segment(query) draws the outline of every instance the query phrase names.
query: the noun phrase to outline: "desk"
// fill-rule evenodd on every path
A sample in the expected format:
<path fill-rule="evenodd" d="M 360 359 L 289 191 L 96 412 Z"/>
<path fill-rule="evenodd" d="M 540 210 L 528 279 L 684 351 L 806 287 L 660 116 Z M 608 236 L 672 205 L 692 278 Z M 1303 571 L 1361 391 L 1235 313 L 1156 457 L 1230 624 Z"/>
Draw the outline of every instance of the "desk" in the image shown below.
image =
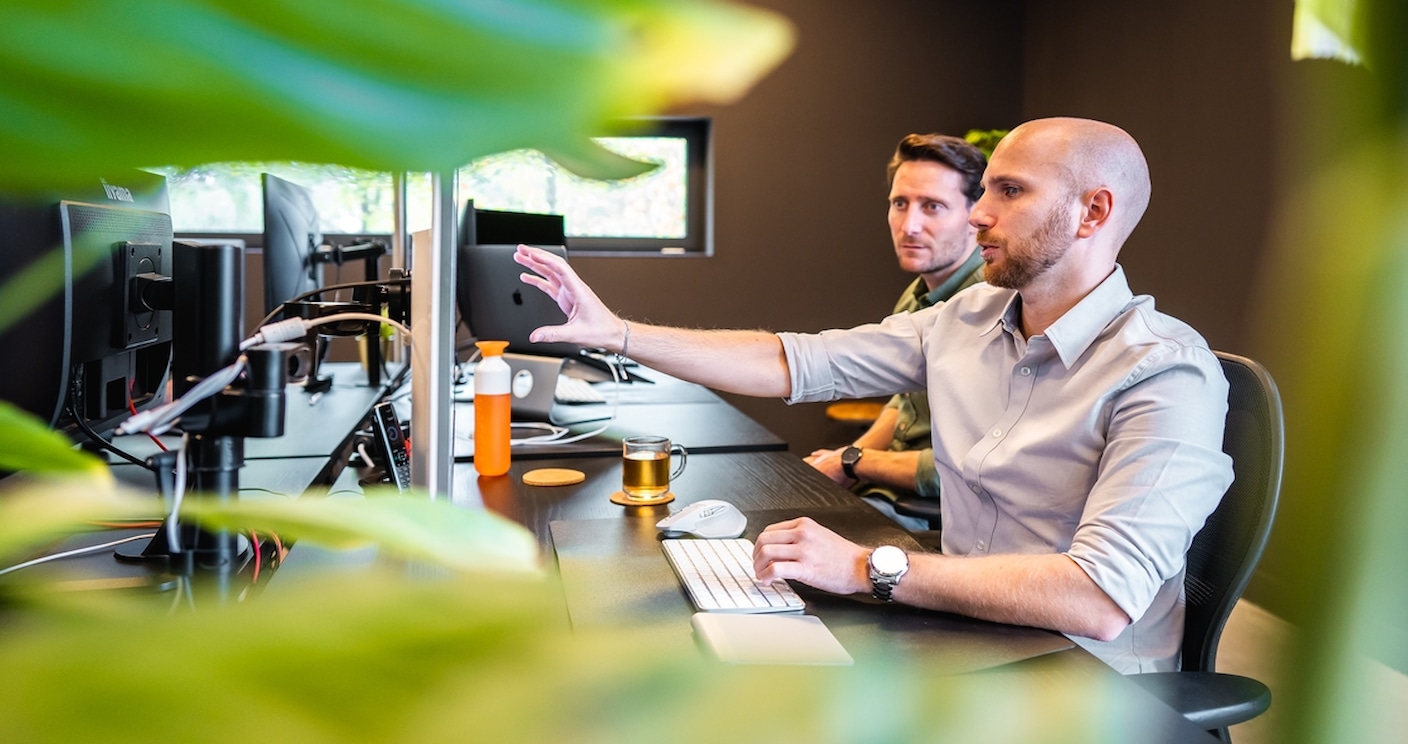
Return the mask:
<path fill-rule="evenodd" d="M 245 443 L 245 461 L 307 457 L 330 459 L 341 452 L 347 440 L 346 436 L 328 436 L 329 432 L 352 433 L 386 392 L 382 387 L 366 387 L 364 370 L 357 363 L 331 363 L 322 368 L 334 379 L 333 387 L 325 393 L 310 395 L 299 385 L 288 385 L 286 396 L 285 435 L 275 438 L 246 438 Z M 141 460 L 157 452 L 158 448 L 147 436 L 138 434 L 114 438 L 115 445 Z M 179 446 L 180 436 L 168 434 L 160 437 L 169 449 Z"/>
<path fill-rule="evenodd" d="M 527 526 L 556 557 L 566 612 L 574 628 L 621 628 L 657 653 L 696 653 L 689 621 L 693 609 L 659 549 L 654 522 L 680 505 L 706 498 L 724 498 L 749 514 L 749 538 L 771 522 L 805 514 L 861 543 L 876 544 L 884 540 L 922 551 L 902 530 L 794 456 L 782 451 L 692 455 L 684 474 L 671 484 L 677 501 L 655 507 L 623 507 L 608 501 L 621 482 L 619 458 L 564 458 L 514 463 L 507 477 L 479 478 L 468 464 L 455 466 L 455 499 L 466 504 L 479 503 Z M 1214 738 L 1059 634 L 850 597 L 838 597 L 794 584 L 807 603 L 807 612 L 821 618 L 861 665 L 885 658 L 915 660 L 936 678 L 978 671 L 1089 689 L 1111 701 L 1108 714 L 1138 728 L 1140 741 L 1173 742 L 1211 742 Z M 536 467 L 570 467 L 587 475 L 582 484 L 559 488 L 524 486 L 521 474 Z"/>
<path fill-rule="evenodd" d="M 568 444 L 539 444 L 514 446 L 512 456 L 516 461 L 572 457 L 620 456 L 622 438 L 639 435 L 662 435 L 683 446 L 692 454 L 787 449 L 786 442 L 708 389 L 652 370 L 642 370 L 652 383 L 638 382 L 620 385 L 615 421 L 599 435 Z M 456 403 L 456 461 L 472 462 L 473 405 L 469 401 Z M 564 420 L 600 419 L 609 416 L 613 406 L 606 404 L 557 406 Z M 567 425 L 572 435 L 583 434 L 599 428 L 605 420 L 590 420 Z M 611 384 L 597 385 L 610 402 L 612 394 Z"/>
<path fill-rule="evenodd" d="M 689 652 L 692 644 L 688 621 L 693 609 L 661 553 L 655 521 L 682 505 L 706 498 L 721 498 L 736 504 L 750 518 L 746 536 L 753 540 L 765 525 L 805 515 L 862 544 L 893 543 L 915 552 L 925 550 L 899 527 L 788 452 L 758 452 L 691 456 L 684 474 L 671 484 L 677 501 L 655 507 L 622 507 L 609 501 L 609 495 L 620 487 L 620 459 L 595 458 L 514 464 L 508 477 L 469 479 L 468 468 L 457 468 L 456 495 L 474 491 L 486 506 L 529 527 L 556 556 L 573 627 L 625 626 L 650 635 L 663 652 Z M 798 585 L 810 613 L 820 616 L 848 649 L 878 646 L 928 658 L 937 673 L 967 672 L 1072 647 L 1070 640 L 1049 631 L 1003 625 L 856 598 L 841 598 Z M 571 467 L 588 474 L 585 483 L 569 487 L 537 487 L 522 485 L 521 473 L 536 466 Z"/>

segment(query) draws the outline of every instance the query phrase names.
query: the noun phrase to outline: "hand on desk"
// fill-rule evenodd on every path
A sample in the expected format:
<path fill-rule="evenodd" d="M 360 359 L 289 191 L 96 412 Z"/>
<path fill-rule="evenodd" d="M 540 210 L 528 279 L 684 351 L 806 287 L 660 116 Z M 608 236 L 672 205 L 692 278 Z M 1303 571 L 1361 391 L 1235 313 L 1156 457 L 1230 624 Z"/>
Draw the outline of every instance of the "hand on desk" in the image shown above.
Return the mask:
<path fill-rule="evenodd" d="M 754 564 L 756 575 L 762 580 L 793 579 L 815 588 L 839 594 L 868 593 L 871 587 L 867 565 L 868 549 L 851 542 L 807 517 L 796 519 L 771 525 L 764 529 L 755 541 Z"/>
<path fill-rule="evenodd" d="M 803 458 L 805 462 L 825 475 L 838 484 L 848 488 L 858 481 L 845 475 L 840 458 L 845 447 L 833 449 L 819 449 L 814 451 L 808 456 Z"/>

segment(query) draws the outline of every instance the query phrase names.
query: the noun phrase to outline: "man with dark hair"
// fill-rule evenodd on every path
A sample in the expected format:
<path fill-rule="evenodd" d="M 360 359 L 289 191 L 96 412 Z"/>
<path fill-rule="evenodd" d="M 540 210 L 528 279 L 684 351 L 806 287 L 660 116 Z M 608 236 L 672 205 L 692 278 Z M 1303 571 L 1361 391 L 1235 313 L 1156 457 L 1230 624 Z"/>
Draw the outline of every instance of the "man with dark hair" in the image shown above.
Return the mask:
<path fill-rule="evenodd" d="M 1232 481 L 1231 460 L 1221 449 L 1229 389 L 1218 360 L 1196 330 L 1155 309 L 1152 297 L 1133 295 L 1117 255 L 1149 203 L 1148 164 L 1133 137 L 1108 123 L 1059 117 L 1032 121 L 1015 128 L 995 149 L 983 177 L 984 193 L 971 212 L 988 282 L 919 312 L 891 316 L 880 323 L 814 334 L 690 330 L 630 323 L 613 314 L 561 258 L 538 249 L 521 246 L 515 259 L 536 273 L 522 277 L 554 298 L 567 317 L 566 323 L 533 331 L 534 342 L 569 341 L 628 353 L 646 365 L 720 390 L 804 402 L 927 389 L 933 409 L 933 455 L 942 485 L 942 553 L 908 555 L 896 546 L 861 547 L 806 517 L 767 526 L 755 541 L 754 566 L 759 579 L 790 579 L 836 594 L 872 593 L 877 598 L 999 622 L 1044 627 L 1064 633 L 1122 673 L 1176 669 L 1185 617 L 1181 596 L 1188 547 Z"/>
<path fill-rule="evenodd" d="M 937 134 L 909 134 L 899 142 L 886 170 L 890 186 L 888 216 L 893 245 L 901 269 L 919 275 L 902 294 L 891 313 L 912 312 L 947 300 L 959 291 L 983 280 L 983 264 L 976 241 L 976 229 L 968 224 L 969 212 L 982 193 L 981 179 L 987 162 L 982 152 L 961 138 Z M 916 494 L 926 498 L 939 499 L 940 486 L 931 451 L 928 398 L 923 391 L 893 395 L 871 426 L 848 447 L 816 450 L 804 460 L 839 484 L 846 485 L 872 505 L 911 530 L 935 527 L 926 520 L 896 514 L 892 502 L 900 495 Z"/>

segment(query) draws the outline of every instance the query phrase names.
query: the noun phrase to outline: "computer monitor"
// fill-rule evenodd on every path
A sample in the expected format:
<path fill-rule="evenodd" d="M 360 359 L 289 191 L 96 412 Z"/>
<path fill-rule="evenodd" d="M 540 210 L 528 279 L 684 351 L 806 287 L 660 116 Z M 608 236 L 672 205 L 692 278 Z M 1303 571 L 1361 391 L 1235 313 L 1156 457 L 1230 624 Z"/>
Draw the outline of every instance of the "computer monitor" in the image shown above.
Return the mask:
<path fill-rule="evenodd" d="M 512 258 L 517 245 L 521 243 L 549 249 L 566 259 L 563 216 L 476 209 L 471 199 L 467 204 L 461 223 L 461 243 L 457 266 L 456 299 L 462 321 L 475 338 L 507 341 L 510 353 L 576 358 L 581 356 L 581 346 L 564 343 L 534 343 L 527 339 L 532 330 L 540 326 L 561 324 L 566 317 L 550 297 L 522 283 L 519 279 L 522 269 Z"/>
<path fill-rule="evenodd" d="M 165 178 L 142 170 L 101 175 L 63 194 L 10 201 L 0 207 L 0 244 L 5 258 L 0 277 L 7 326 L 0 330 L 0 348 L 6 349 L 7 363 L 0 366 L 0 396 L 74 436 L 84 427 L 103 437 L 134 410 L 143 410 L 164 400 L 172 353 L 172 311 L 152 308 L 141 293 L 157 291 L 172 275 L 172 232 Z"/>
<path fill-rule="evenodd" d="M 295 297 L 323 286 L 322 265 L 317 255 L 324 241 L 311 191 L 305 187 L 266 173 L 261 175 L 264 211 L 263 252 L 264 302 L 266 314 Z"/>

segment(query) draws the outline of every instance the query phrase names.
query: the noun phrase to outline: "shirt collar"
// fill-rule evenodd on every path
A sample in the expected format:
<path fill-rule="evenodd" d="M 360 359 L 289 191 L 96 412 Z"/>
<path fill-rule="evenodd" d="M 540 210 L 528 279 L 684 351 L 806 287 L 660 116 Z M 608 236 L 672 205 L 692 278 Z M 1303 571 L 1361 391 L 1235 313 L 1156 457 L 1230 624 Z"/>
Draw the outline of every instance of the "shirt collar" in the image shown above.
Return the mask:
<path fill-rule="evenodd" d="M 1052 324 L 1043 334 L 1053 346 L 1061 360 L 1068 368 L 1079 359 L 1104 329 L 1120 315 L 1133 299 L 1123 268 L 1117 263 L 1113 272 L 1095 288 Z M 1006 331 L 1014 335 L 1020 333 L 1018 315 L 1021 304 L 1020 293 L 1013 292 L 1004 309 L 1000 322 Z"/>
<path fill-rule="evenodd" d="M 1094 343 L 1099 334 L 1113 322 L 1129 305 L 1133 297 L 1122 267 L 1116 264 L 1113 272 L 1095 288 L 1047 329 L 1046 334 L 1064 364 L 1069 367 Z"/>

